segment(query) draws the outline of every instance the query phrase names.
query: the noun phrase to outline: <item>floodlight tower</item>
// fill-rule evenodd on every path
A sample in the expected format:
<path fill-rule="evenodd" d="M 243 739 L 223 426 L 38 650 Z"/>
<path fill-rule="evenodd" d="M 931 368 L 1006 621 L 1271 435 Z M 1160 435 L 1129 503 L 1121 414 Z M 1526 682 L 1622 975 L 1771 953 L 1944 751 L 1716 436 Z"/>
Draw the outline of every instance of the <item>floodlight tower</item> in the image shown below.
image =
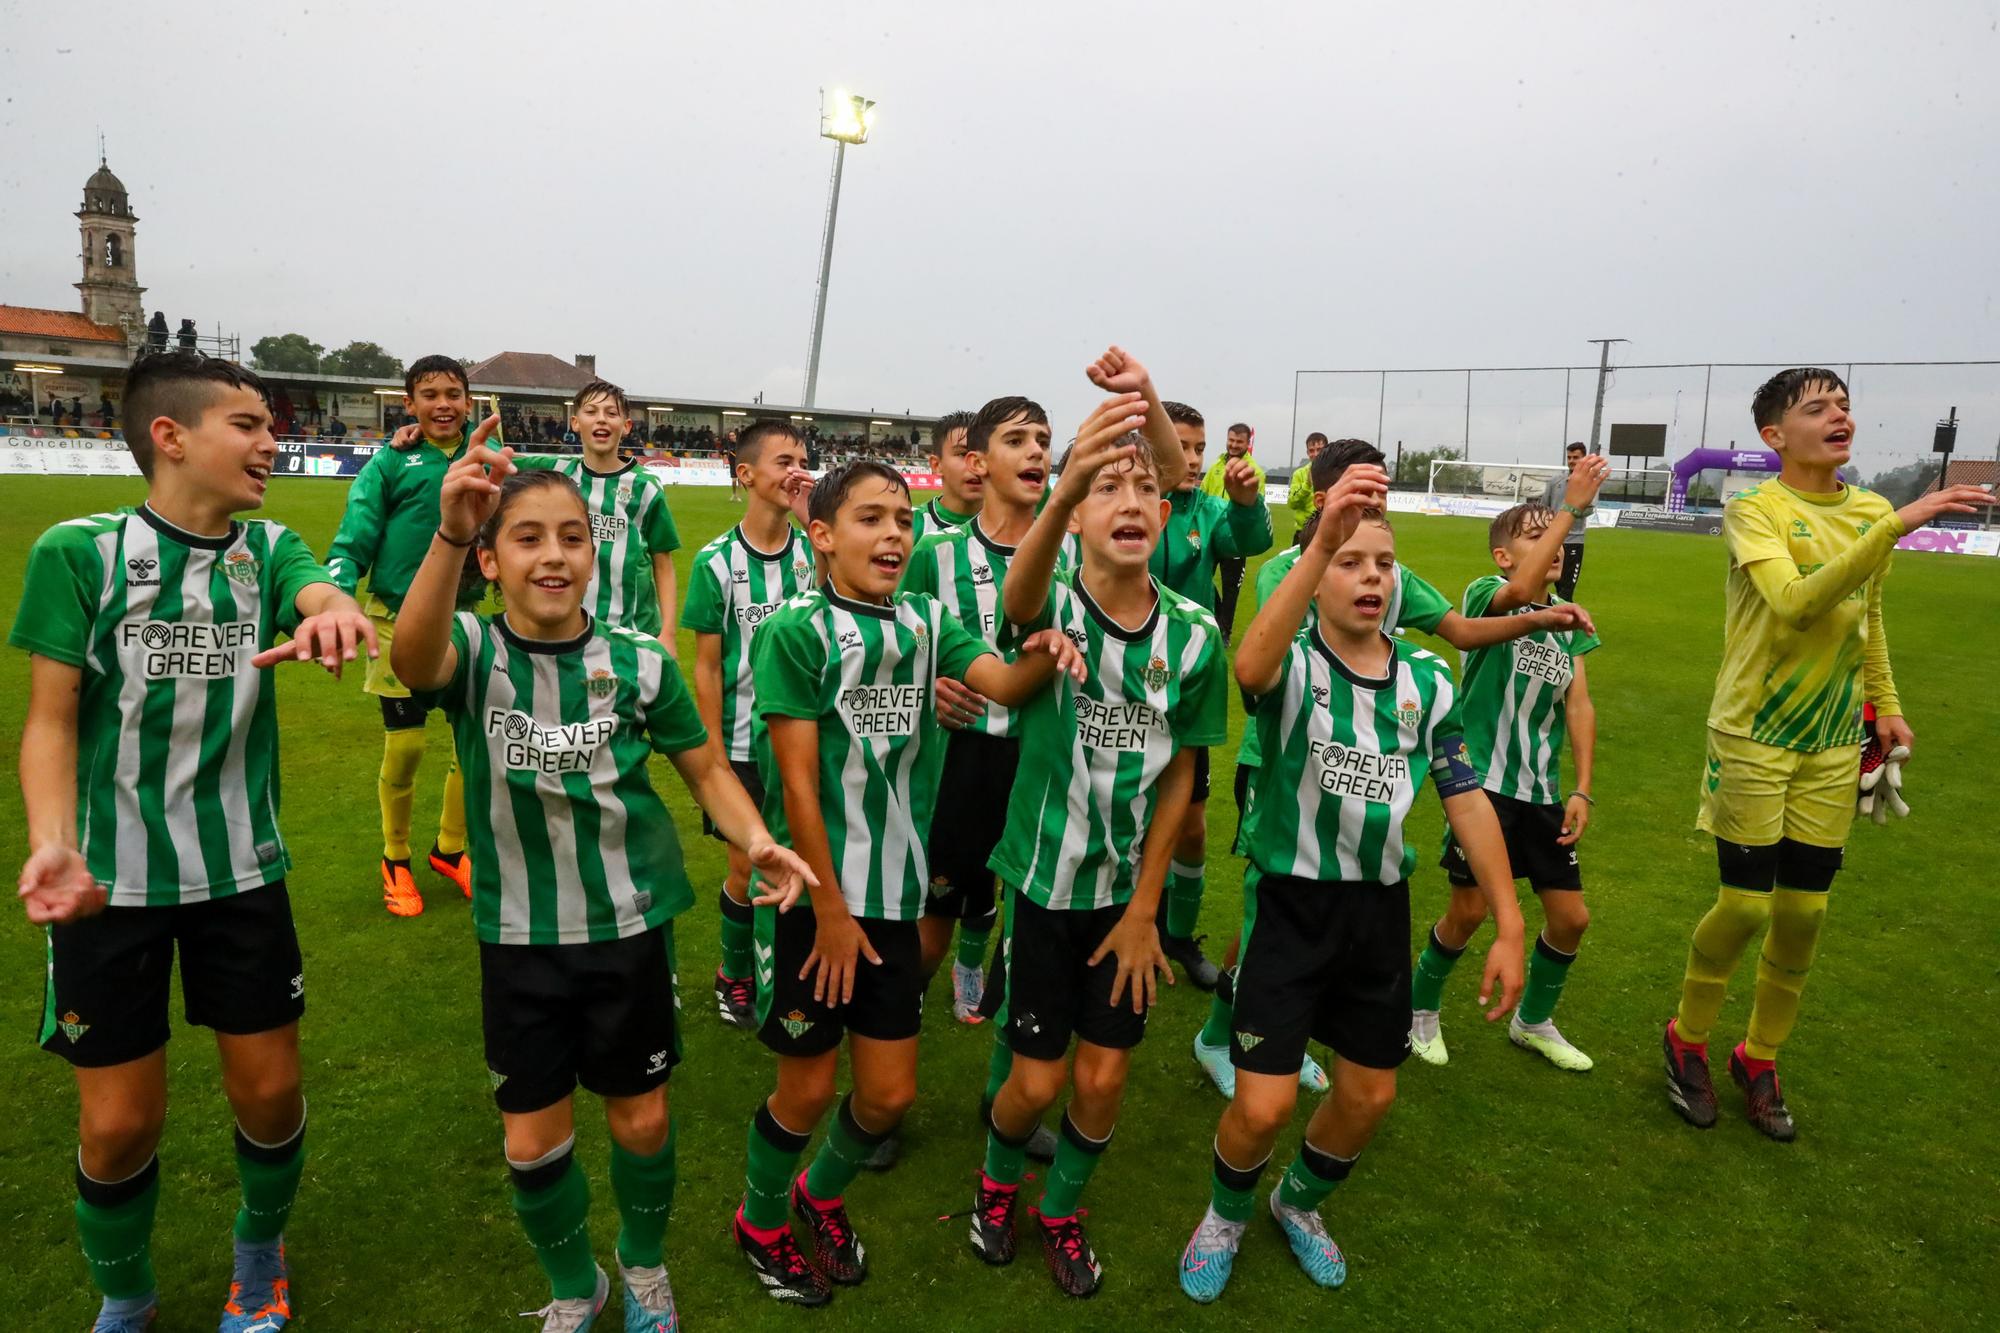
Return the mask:
<path fill-rule="evenodd" d="M 809 351 L 808 365 L 802 405 L 810 409 L 815 401 L 829 279 L 846 146 L 866 143 L 875 121 L 874 101 L 837 89 L 829 91 L 823 89 L 820 136 L 837 142 L 822 244 L 815 308 Z"/>

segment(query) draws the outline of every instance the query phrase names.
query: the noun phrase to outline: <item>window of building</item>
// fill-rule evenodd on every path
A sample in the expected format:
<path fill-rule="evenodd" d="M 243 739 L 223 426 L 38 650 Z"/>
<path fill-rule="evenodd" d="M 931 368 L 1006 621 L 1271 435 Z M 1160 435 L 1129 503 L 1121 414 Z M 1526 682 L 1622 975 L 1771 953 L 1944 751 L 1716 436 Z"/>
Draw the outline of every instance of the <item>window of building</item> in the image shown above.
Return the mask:
<path fill-rule="evenodd" d="M 104 262 L 107 267 L 116 268 L 122 266 L 122 248 L 121 239 L 116 233 L 107 235 L 105 245 L 105 257 Z"/>

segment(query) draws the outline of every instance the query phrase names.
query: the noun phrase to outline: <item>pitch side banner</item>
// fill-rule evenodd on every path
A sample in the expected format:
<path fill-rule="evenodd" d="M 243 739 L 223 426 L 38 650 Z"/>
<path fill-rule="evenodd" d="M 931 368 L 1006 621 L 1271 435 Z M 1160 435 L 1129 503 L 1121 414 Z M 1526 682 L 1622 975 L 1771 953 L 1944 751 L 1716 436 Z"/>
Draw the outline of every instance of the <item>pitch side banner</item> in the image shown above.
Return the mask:
<path fill-rule="evenodd" d="M 1678 513 L 1656 508 L 1629 508 L 1619 512 L 1615 525 L 1622 529 L 1682 532 L 1713 536 L 1719 536 L 1723 530 L 1721 514 Z"/>

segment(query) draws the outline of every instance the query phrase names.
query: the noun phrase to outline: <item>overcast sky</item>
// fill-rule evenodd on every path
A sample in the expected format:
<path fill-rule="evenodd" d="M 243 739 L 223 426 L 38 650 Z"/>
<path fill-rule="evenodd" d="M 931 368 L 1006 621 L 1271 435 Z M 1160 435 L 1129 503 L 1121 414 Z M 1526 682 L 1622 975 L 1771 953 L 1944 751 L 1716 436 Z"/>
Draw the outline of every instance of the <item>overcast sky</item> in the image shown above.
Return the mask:
<path fill-rule="evenodd" d="M 876 138 L 848 156 L 819 395 L 823 407 L 940 412 L 1013 391 L 1040 397 L 1064 438 L 1095 399 L 1079 369 L 1112 339 L 1141 354 L 1168 395 L 1258 427 L 1259 454 L 1282 463 L 1291 445 L 1295 369 L 1594 364 L 1593 337 L 1622 336 L 1625 363 L 1999 357 L 2000 8 L 1991 3 L 1582 5 L 928 4 L 223 4 L 11 7 L 0 29 L 0 302 L 74 308 L 76 209 L 101 128 L 141 220 L 136 255 L 149 306 L 254 338 L 296 329 L 329 346 L 371 338 L 396 353 L 595 352 L 601 372 L 639 391 L 795 403 L 801 390 L 832 145 L 816 138 L 819 87 L 841 85 L 880 101 Z M 2000 367 L 1858 374 L 1867 461 L 1918 457 L 1932 417 L 1957 402 L 1967 451 L 1990 457 L 2000 436 Z M 1473 456 L 1513 457 L 1556 447 L 1565 403 L 1560 376 L 1475 377 Z M 1463 376 L 1391 380 L 1382 437 L 1456 445 L 1465 433 Z M 1702 371 L 1619 376 L 1605 420 L 1671 421 L 1677 450 L 1698 441 Z M 1297 429 L 1376 436 L 1377 383 L 1306 378 Z M 1749 439 L 1748 372 L 1717 373 L 1709 440 Z M 1570 435 L 1589 431 L 1591 376 L 1571 384 Z"/>

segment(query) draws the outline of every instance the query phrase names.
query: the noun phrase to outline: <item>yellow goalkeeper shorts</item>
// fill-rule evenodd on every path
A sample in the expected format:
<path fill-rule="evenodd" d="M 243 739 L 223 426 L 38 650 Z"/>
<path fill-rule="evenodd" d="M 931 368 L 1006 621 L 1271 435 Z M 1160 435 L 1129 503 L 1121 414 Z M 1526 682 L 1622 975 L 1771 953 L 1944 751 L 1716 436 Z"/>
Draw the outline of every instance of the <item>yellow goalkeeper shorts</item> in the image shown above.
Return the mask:
<path fill-rule="evenodd" d="M 1710 729 L 1707 733 L 1707 761 L 1701 785 L 1697 827 L 1720 838 L 1748 846 L 1770 846 L 1785 838 L 1817 847 L 1840 848 L 1846 843 L 1857 800 L 1860 745 L 1847 745 L 1810 753 L 1778 747 Z"/>
<path fill-rule="evenodd" d="M 389 698 L 409 698 L 412 692 L 394 675 L 390 659 L 396 617 L 378 597 L 371 595 L 362 608 L 374 624 L 378 640 L 379 656 L 369 661 L 364 681 L 364 691 L 371 695 Z"/>

